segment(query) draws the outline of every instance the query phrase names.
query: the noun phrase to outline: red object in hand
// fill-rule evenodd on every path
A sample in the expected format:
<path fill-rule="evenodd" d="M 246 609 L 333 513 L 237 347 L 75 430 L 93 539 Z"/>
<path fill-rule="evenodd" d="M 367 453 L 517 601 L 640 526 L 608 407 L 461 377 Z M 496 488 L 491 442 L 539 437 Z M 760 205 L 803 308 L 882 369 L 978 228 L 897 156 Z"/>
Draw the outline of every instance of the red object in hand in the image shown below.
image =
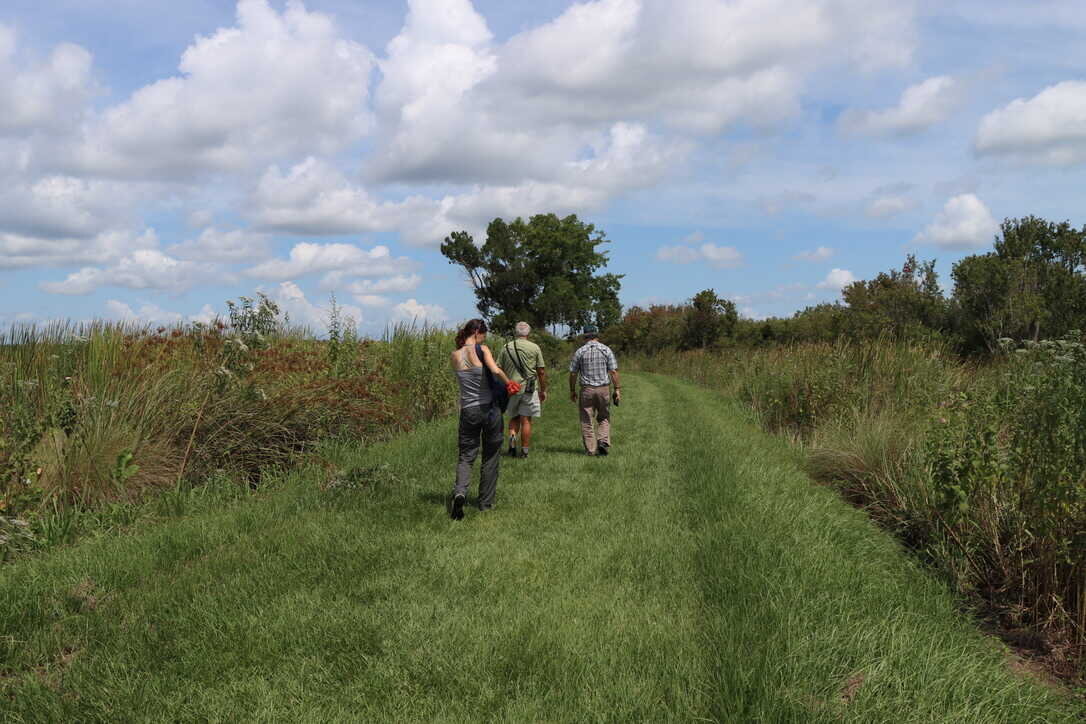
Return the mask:
<path fill-rule="evenodd" d="M 509 395 L 515 395 L 519 393 L 521 389 L 520 385 L 514 381 L 509 381 L 506 385 L 506 390 Z"/>

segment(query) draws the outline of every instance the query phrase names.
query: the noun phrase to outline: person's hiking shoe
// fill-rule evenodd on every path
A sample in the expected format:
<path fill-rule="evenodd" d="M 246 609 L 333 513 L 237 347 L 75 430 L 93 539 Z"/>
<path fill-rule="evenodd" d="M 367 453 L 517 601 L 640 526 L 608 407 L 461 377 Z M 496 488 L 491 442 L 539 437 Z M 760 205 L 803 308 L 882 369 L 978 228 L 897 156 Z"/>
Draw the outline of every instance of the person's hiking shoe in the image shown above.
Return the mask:
<path fill-rule="evenodd" d="M 523 449 L 515 456 L 519 458 L 525 459 L 529 457 L 529 453 Z"/>
<path fill-rule="evenodd" d="M 462 494 L 457 494 L 453 496 L 449 511 L 450 517 L 454 520 L 461 520 L 464 516 L 463 508 L 465 501 L 465 496 Z"/>
<path fill-rule="evenodd" d="M 609 443 L 599 442 L 597 450 L 597 455 L 602 456 L 607 456 L 609 453 Z"/>

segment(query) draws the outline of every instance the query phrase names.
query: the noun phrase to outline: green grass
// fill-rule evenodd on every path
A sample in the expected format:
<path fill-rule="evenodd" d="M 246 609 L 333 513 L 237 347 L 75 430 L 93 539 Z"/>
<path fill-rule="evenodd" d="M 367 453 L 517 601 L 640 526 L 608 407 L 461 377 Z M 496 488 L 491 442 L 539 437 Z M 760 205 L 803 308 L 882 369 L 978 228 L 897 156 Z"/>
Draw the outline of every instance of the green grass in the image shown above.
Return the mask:
<path fill-rule="evenodd" d="M 715 352 L 660 353 L 652 357 L 627 359 L 626 367 L 679 376 L 728 394 L 752 408 L 765 429 L 790 437 L 805 457 L 805 469 L 815 480 L 828 484 L 902 541 L 1005 632 L 1041 641 L 1048 665 L 1071 681 L 1086 682 L 1086 359 L 1086 345 L 1074 339 L 1044 341 L 979 364 L 965 362 L 941 345 L 904 343 L 888 339 L 748 348 L 734 347 Z"/>
<path fill-rule="evenodd" d="M 884 721 L 1039 722 L 1074 721 L 1073 703 L 1011 673 L 1002 651 L 955 611 L 954 599 L 856 511 L 804 477 L 786 443 L 759 433 L 749 413 L 705 390 L 661 376 L 635 375 L 626 381 L 624 405 L 615 412 L 613 456 L 602 460 L 581 455 L 575 409 L 559 396 L 546 404 L 529 461 L 503 460 L 496 510 L 452 523 L 443 509 L 454 468 L 455 421 L 430 422 L 411 435 L 368 449 L 328 448 L 341 472 L 297 469 L 253 496 L 194 506 L 187 514 L 132 535 L 107 535 L 11 564 L 0 571 L 0 711 L 8 721 L 233 720 L 290 721 Z"/>

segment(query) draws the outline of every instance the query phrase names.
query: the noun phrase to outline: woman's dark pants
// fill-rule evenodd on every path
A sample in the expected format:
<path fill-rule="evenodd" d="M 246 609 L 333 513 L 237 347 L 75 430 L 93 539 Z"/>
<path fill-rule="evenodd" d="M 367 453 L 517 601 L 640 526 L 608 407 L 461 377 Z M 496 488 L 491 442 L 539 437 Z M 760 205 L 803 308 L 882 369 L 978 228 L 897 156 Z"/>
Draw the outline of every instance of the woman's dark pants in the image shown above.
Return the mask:
<path fill-rule="evenodd" d="M 503 437 L 503 421 L 501 413 L 497 407 L 488 405 L 470 407 L 461 409 L 459 421 L 459 452 L 454 495 L 467 495 L 472 466 L 478 454 L 481 442 L 483 454 L 478 502 L 480 509 L 487 509 L 493 505 L 495 496 Z"/>

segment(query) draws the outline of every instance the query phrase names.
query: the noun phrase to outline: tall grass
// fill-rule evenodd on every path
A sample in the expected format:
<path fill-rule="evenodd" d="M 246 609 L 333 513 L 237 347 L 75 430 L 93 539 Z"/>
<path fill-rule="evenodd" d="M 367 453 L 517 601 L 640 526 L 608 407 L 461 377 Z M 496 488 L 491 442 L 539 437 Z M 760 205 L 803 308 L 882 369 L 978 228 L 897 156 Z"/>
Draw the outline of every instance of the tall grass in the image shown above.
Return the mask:
<path fill-rule="evenodd" d="M 454 391 L 454 383 L 449 371 L 448 357 L 455 346 L 455 333 L 435 326 L 400 323 L 387 328 L 383 337 L 387 377 L 400 383 L 395 390 L 401 408 L 420 419 L 429 419 L 449 411 L 450 396 Z"/>
<path fill-rule="evenodd" d="M 790 437 L 802 452 L 810 475 L 834 486 L 946 574 L 959 590 L 975 597 L 1007 627 L 1048 634 L 1049 646 L 1063 647 L 1062 660 L 1082 664 L 1086 650 L 1086 353 L 1080 341 L 1070 339 L 1031 346 L 984 365 L 965 363 L 939 344 L 904 344 L 887 340 L 859 343 L 809 344 L 757 349 L 734 349 L 716 353 L 663 353 L 631 361 L 638 368 L 679 375 L 729 393 L 754 408 L 766 428 Z"/>
<path fill-rule="evenodd" d="M 142 325 L 103 323 L 11 327 L 0 340 L 0 515 L 16 520 L 69 507 L 88 509 L 108 501 L 135 501 L 147 491 L 200 480 L 219 471 L 256 486 L 265 470 L 290 464 L 321 440 L 333 438 L 358 444 L 380 439 L 453 410 L 456 388 L 444 359 L 453 345 L 451 333 L 435 328 L 396 327 L 381 340 L 361 339 L 340 324 L 333 339 L 317 339 L 298 328 L 287 328 L 260 305 L 232 309 L 232 318 L 214 323 L 152 328 Z M 18 538 L 0 531 L 0 551 Z"/>

